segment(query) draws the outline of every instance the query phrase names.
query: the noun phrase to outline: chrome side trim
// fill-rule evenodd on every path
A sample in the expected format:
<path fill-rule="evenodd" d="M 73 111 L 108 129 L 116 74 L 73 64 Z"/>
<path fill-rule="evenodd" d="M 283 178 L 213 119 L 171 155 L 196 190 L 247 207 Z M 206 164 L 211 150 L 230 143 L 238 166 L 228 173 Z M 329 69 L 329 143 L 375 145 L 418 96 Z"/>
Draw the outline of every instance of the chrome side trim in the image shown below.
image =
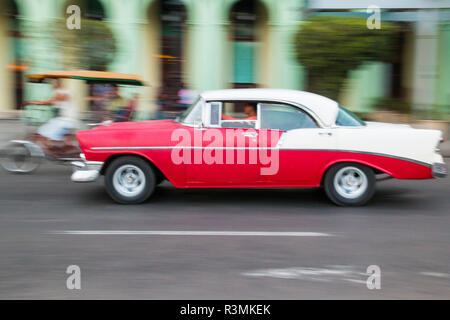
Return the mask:
<path fill-rule="evenodd" d="M 372 155 L 401 160 L 413 163 L 430 168 L 432 167 L 432 164 L 417 160 L 398 156 L 374 152 L 351 150 L 329 149 L 308 149 L 290 148 L 270 147 L 204 147 L 182 146 L 175 146 L 171 147 L 167 146 L 150 146 L 146 147 L 93 147 L 90 149 L 99 151 L 108 150 L 112 151 L 117 150 L 162 150 L 183 149 L 200 150 L 198 149 L 207 150 L 269 150 L 292 151 L 324 151 L 337 152 L 354 153 Z"/>
<path fill-rule="evenodd" d="M 360 151 L 344 150 L 324 150 L 327 151 L 333 151 L 340 152 L 355 153 L 371 155 L 379 156 L 389 158 L 401 160 L 413 163 L 424 166 L 430 168 L 431 168 L 432 165 L 428 163 L 421 161 L 409 158 L 408 158 L 386 154 L 373 152 Z"/>
<path fill-rule="evenodd" d="M 90 150 L 165 150 L 180 149 L 184 149 L 201 150 L 199 149 L 208 150 L 274 150 L 280 148 L 274 147 L 203 147 L 181 146 L 177 146 L 171 147 L 162 146 L 158 147 L 94 147 Z"/>

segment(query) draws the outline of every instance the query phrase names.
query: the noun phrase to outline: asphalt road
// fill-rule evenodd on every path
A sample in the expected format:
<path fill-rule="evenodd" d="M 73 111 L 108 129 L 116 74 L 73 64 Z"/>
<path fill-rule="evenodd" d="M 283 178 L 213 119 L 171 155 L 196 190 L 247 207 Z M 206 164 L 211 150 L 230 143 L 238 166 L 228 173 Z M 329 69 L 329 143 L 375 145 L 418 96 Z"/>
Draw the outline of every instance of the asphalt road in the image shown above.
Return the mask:
<path fill-rule="evenodd" d="M 408 181 L 391 180 L 379 183 L 375 198 L 368 206 L 357 208 L 341 208 L 330 204 L 321 190 L 314 189 L 252 190 L 181 190 L 164 183 L 158 190 L 155 197 L 146 204 L 135 206 L 116 205 L 106 196 L 102 180 L 92 184 L 72 184 L 69 179 L 71 171 L 66 167 L 46 165 L 33 175 L 11 175 L 0 170 L 0 299 L 34 299 L 38 298 L 99 299 L 111 298 L 158 299 L 307 299 L 311 298 L 344 299 L 450 298 L 450 180 Z M 77 264 L 81 270 L 81 290 L 66 289 L 66 267 Z M 369 290 L 366 285 L 368 265 L 378 265 L 381 271 L 381 289 Z M 158 234 L 97 234 L 104 230 L 133 232 L 153 231 Z M 69 234 L 75 231 L 90 231 L 92 234 Z M 187 234 L 182 232 L 203 231 L 210 233 Z M 262 234 L 236 233 L 258 231 Z M 292 235 L 284 232 L 306 232 Z M 281 232 L 277 237 L 269 232 Z"/>

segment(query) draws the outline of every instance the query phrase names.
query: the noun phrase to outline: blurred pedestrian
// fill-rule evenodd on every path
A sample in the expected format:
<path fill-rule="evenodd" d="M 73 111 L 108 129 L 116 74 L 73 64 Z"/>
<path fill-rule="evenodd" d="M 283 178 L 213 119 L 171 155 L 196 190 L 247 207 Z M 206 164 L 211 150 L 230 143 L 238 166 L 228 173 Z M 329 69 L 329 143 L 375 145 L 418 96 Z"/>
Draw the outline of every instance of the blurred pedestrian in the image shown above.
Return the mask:
<path fill-rule="evenodd" d="M 120 115 L 127 105 L 127 101 L 120 95 L 119 87 L 115 84 L 111 86 L 111 89 L 108 97 L 107 106 L 109 115 L 108 115 L 111 120 L 116 120 L 116 119 L 121 117 L 121 115 Z"/>
<path fill-rule="evenodd" d="M 138 94 L 134 94 L 132 98 L 127 101 L 126 106 L 127 107 L 124 107 L 119 110 L 118 111 L 116 115 L 115 121 L 121 122 L 124 121 L 130 121 L 133 119 L 133 115 L 137 109 L 138 106 L 139 96 Z"/>
<path fill-rule="evenodd" d="M 189 89 L 183 84 L 182 83 L 182 87 L 178 92 L 178 99 L 179 97 L 178 103 L 180 107 L 184 110 L 188 108 L 191 104 L 195 102 L 197 97 L 198 97 L 198 93 L 196 91 Z"/>
<path fill-rule="evenodd" d="M 165 117 L 165 112 L 167 111 L 169 104 L 169 96 L 167 92 L 167 87 L 161 87 L 159 90 L 157 99 L 156 103 L 158 107 L 157 115 L 156 119 L 164 119 Z"/>
<path fill-rule="evenodd" d="M 111 120 L 107 109 L 108 99 L 110 95 L 111 90 L 111 86 L 107 84 L 94 84 L 91 88 L 91 95 L 85 99 L 91 102 L 90 108 L 93 115 L 93 121 L 97 122 L 101 122 L 107 120 Z"/>

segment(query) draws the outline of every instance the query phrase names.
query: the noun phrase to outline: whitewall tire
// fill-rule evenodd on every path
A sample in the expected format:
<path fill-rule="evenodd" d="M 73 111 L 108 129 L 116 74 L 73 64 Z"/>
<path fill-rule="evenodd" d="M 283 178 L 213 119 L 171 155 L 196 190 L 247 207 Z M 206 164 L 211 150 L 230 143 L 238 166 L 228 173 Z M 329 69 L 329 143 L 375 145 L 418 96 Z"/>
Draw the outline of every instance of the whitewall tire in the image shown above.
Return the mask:
<path fill-rule="evenodd" d="M 137 204 L 146 201 L 154 192 L 156 184 L 156 178 L 153 170 L 147 161 L 139 157 L 131 156 L 124 156 L 116 159 L 107 167 L 105 174 L 105 187 L 110 197 L 115 201 L 122 204 Z"/>
<path fill-rule="evenodd" d="M 324 189 L 329 199 L 338 205 L 345 206 L 358 206 L 366 204 L 374 195 L 376 182 L 375 175 L 372 169 L 363 165 L 355 163 L 341 163 L 335 165 L 328 170 L 324 178 Z"/>

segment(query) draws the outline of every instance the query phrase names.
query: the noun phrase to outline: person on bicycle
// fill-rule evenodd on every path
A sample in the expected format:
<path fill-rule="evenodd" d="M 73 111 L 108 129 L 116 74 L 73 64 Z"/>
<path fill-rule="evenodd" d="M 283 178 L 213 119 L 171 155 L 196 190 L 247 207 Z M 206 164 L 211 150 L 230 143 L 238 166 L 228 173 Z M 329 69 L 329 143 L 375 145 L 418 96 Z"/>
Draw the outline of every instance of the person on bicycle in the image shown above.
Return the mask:
<path fill-rule="evenodd" d="M 37 133 L 41 138 L 38 137 L 38 141 L 42 142 L 41 145 L 45 152 L 53 156 L 58 157 L 62 154 L 76 152 L 78 148 L 75 143 L 73 132 L 75 130 L 79 127 L 79 121 L 78 123 L 79 114 L 76 106 L 69 91 L 63 85 L 61 79 L 55 79 L 53 86 L 54 94 L 51 98 L 41 101 L 31 101 L 27 103 L 30 105 L 53 105 L 57 110 L 58 116 L 50 120 L 38 128 Z"/>

